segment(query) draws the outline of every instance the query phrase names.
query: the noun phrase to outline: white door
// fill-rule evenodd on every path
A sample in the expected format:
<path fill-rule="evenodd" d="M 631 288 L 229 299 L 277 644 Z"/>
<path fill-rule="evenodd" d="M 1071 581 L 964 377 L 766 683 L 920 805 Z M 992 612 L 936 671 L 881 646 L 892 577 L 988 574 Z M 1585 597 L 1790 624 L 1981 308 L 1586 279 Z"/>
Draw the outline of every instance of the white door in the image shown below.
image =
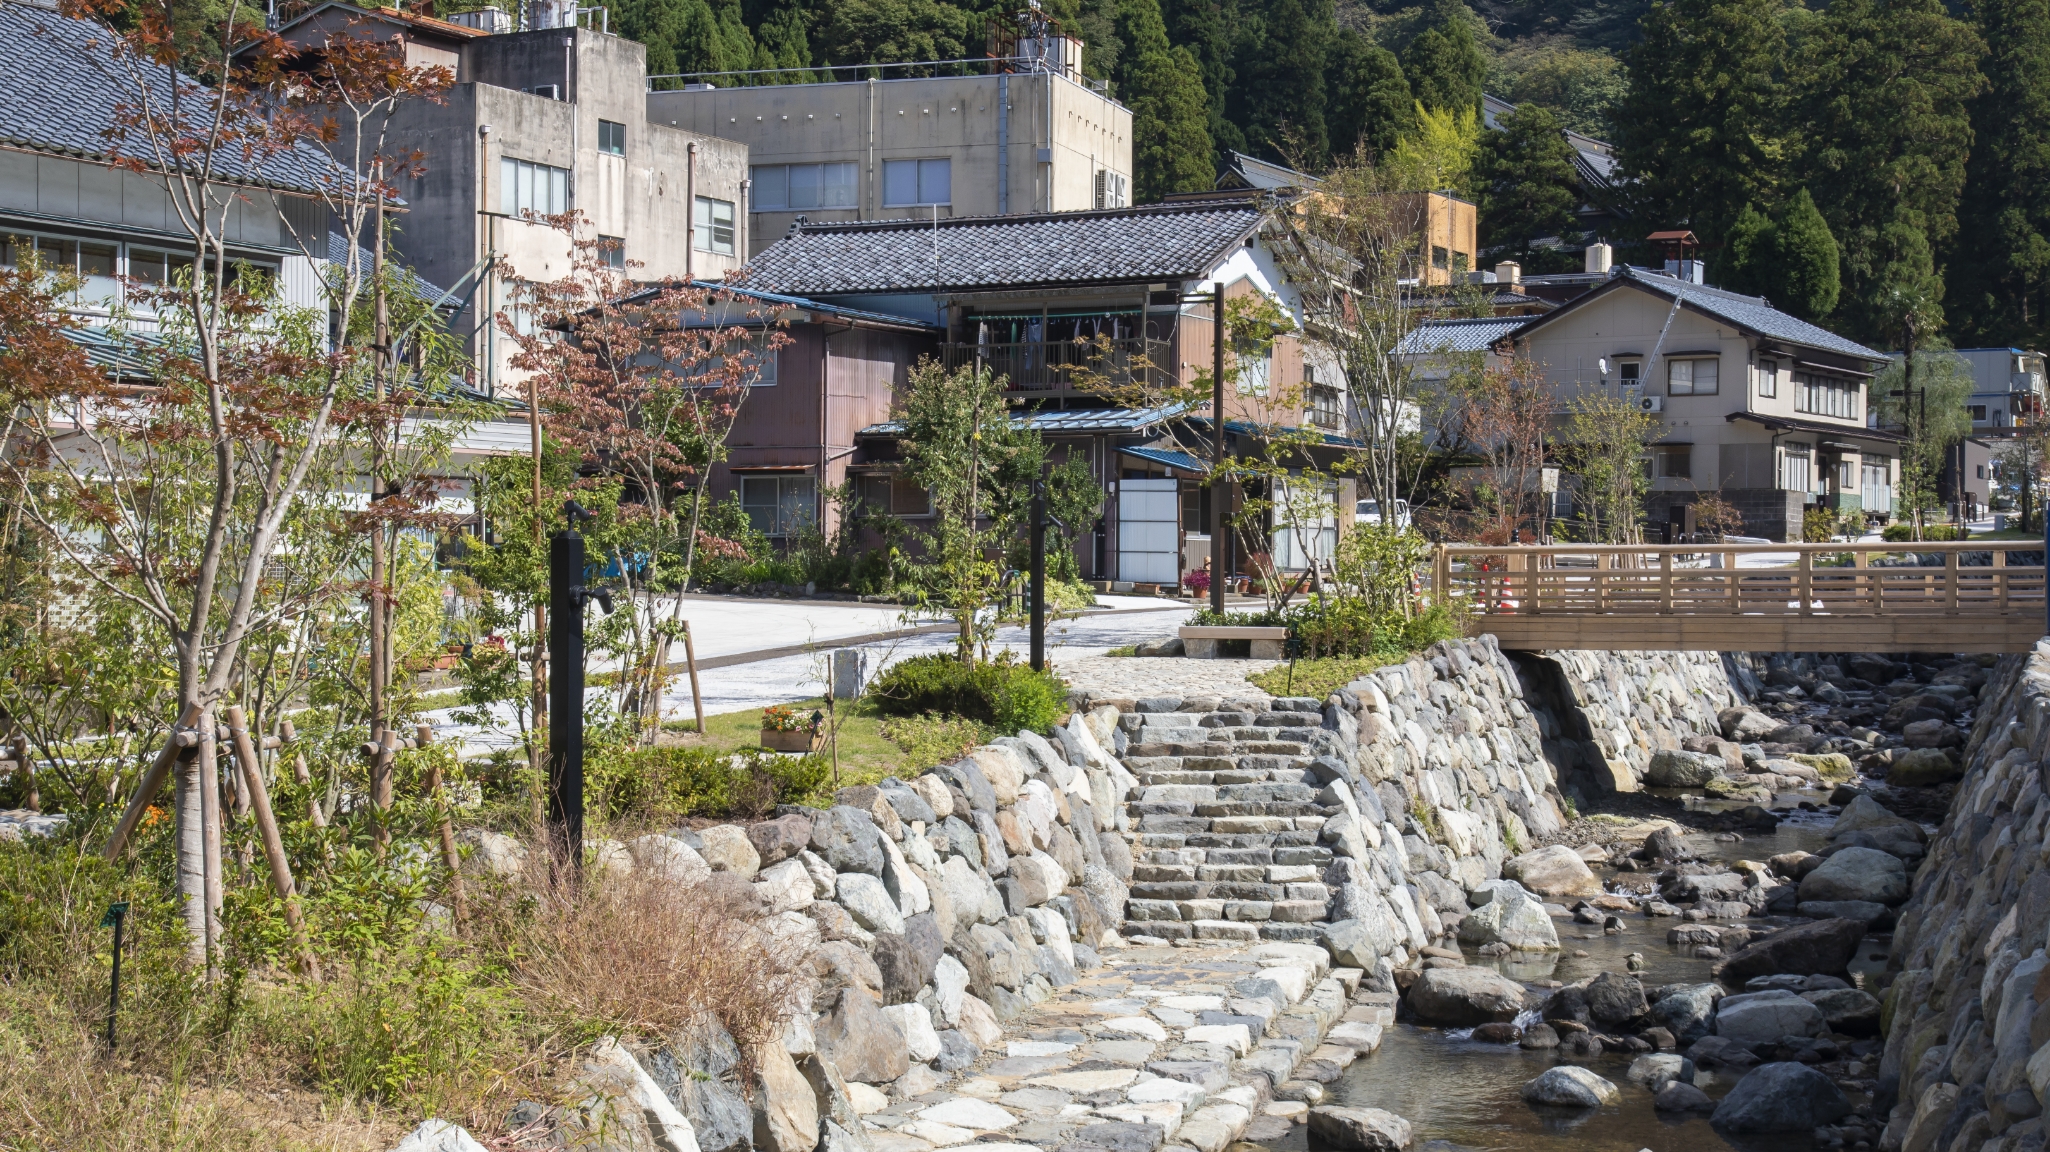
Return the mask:
<path fill-rule="evenodd" d="M 1180 578 L 1178 560 L 1180 503 L 1176 479 L 1128 479 L 1118 482 L 1118 579 L 1137 582 L 1175 584 Z"/>

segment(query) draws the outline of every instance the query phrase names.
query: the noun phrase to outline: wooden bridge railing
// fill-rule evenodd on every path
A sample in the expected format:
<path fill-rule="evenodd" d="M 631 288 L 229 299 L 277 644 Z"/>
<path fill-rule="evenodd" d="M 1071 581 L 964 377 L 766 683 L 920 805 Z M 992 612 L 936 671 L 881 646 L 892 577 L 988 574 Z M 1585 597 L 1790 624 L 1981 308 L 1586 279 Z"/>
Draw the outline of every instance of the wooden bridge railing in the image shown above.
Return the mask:
<path fill-rule="evenodd" d="M 1542 546 L 1440 545 L 1435 561 L 1434 586 L 1480 615 L 1521 617 L 1595 615 L 1683 616 L 1957 616 L 2005 618 L 2040 626 L 2044 618 L 2045 579 L 2040 541 L 1968 541 L 1872 546 L 1868 544 L 1564 545 Z M 1941 555 L 1942 567 L 1873 564 L 1885 557 Z M 1775 566 L 1738 567 L 1740 557 L 1767 555 L 1786 558 Z M 2010 553 L 2034 553 L 2028 566 L 2009 564 Z"/>

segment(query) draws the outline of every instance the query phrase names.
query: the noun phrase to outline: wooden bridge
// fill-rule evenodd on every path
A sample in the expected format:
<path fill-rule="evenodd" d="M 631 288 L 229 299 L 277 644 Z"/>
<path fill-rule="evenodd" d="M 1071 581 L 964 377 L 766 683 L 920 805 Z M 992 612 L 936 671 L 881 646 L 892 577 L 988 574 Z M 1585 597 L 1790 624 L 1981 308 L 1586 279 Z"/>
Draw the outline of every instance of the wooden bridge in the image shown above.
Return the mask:
<path fill-rule="evenodd" d="M 1505 649 L 1679 650 L 1901 652 L 2027 652 L 2046 632 L 2045 581 L 2040 541 L 1972 541 L 1889 545 L 1795 544 L 1483 546 L 1442 544 L 1437 551 L 1433 585 L 1472 611 L 1472 631 L 1493 633 Z M 2008 563 L 2011 553 L 2025 553 L 2028 567 Z"/>

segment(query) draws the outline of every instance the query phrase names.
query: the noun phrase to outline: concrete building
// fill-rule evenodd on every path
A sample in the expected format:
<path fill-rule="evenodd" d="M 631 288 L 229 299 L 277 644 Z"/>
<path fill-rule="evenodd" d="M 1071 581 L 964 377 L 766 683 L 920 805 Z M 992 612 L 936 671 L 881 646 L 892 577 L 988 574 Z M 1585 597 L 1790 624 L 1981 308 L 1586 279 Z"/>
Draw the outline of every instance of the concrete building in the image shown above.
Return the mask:
<path fill-rule="evenodd" d="M 1417 224 L 1417 250 L 1405 271 L 1405 278 L 1423 286 L 1440 288 L 1467 282 L 1495 283 L 1493 274 L 1477 274 L 1477 205 L 1445 191 L 1390 194 L 1396 202 L 1390 210 L 1394 219 L 1407 217 Z M 1285 197 L 1314 196 L 1323 181 L 1312 175 L 1234 151 L 1232 161 L 1217 181 L 1217 191 L 1169 195 L 1167 201 L 1181 203 L 1222 197 L 1242 197 L 1248 192 Z"/>
<path fill-rule="evenodd" d="M 333 1 L 308 9 L 280 29 L 289 42 L 312 48 L 339 34 L 398 40 L 412 62 L 449 67 L 456 81 L 441 102 L 414 100 L 397 111 L 389 139 L 423 154 L 421 175 L 397 182 L 407 206 L 396 239 L 399 257 L 425 278 L 469 294 L 457 326 L 472 333 L 482 389 L 494 393 L 506 385 L 511 346 L 489 323 L 490 315 L 514 303 L 505 276 L 491 277 L 469 293 L 486 253 L 496 253 L 512 275 L 543 282 L 565 274 L 570 250 L 561 233 L 532 217 L 581 212 L 590 236 L 617 239 L 617 256 L 636 279 L 719 279 L 746 263 L 750 247 L 740 221 L 747 175 L 747 146 L 648 119 L 645 46 L 592 28 L 564 27 L 498 33 L 388 9 L 365 9 Z"/>
<path fill-rule="evenodd" d="M 783 237 L 800 217 L 813 223 L 993 216 L 1117 208 L 1132 202 L 1132 112 L 1081 75 L 1081 41 L 1056 35 L 1045 54 L 1014 57 L 1009 70 L 982 75 L 875 78 L 804 84 L 739 86 L 740 77 L 707 76 L 683 89 L 647 92 L 647 116 L 655 124 L 741 142 L 750 152 L 752 175 L 748 232 L 757 250 Z"/>
<path fill-rule="evenodd" d="M 2045 414 L 2045 355 L 2041 352 L 2008 347 L 1958 349 L 1955 354 L 1969 364 L 1975 383 L 1974 391 L 1969 402 L 1974 432 L 2012 428 L 2040 422 Z"/>

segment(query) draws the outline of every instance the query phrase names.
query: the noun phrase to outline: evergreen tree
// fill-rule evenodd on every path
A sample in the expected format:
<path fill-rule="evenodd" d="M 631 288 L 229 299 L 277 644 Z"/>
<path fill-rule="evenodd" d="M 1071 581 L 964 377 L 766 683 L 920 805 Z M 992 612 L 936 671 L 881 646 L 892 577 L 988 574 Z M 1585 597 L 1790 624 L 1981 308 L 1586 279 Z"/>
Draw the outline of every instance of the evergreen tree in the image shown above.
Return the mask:
<path fill-rule="evenodd" d="M 1402 58 L 1402 69 L 1416 100 L 1428 108 L 1458 111 L 1479 107 L 1487 69 L 1487 60 L 1476 41 L 1463 4 L 1451 4 L 1439 23 L 1413 39 Z"/>
<path fill-rule="evenodd" d="M 781 84 L 810 83 L 817 78 L 808 70 L 812 62 L 809 39 L 809 14 L 796 6 L 784 6 L 767 13 L 754 27 L 756 46 L 755 68 L 788 70 L 763 78 L 766 82 Z"/>
<path fill-rule="evenodd" d="M 1333 160 L 1342 163 L 1351 159 L 1357 149 L 1363 146 L 1373 157 L 1383 155 L 1394 147 L 1398 139 L 1414 131 L 1414 98 L 1395 55 L 1351 28 L 1340 31 L 1329 58 L 1326 81 L 1329 135 Z"/>
<path fill-rule="evenodd" d="M 1753 204 L 1747 203 L 1724 233 L 1723 247 L 1714 259 L 1714 282 L 1718 287 L 1748 295 L 1773 297 L 1769 287 L 1778 253 L 1778 230 L 1773 221 Z"/>
<path fill-rule="evenodd" d="M 1480 190 L 1480 243 L 1483 249 L 1503 249 L 1528 262 L 1533 240 L 1564 234 L 1573 227 L 1580 196 L 1575 185 L 1574 149 L 1568 144 L 1556 117 L 1549 109 L 1527 104 L 1497 122 L 1502 131 L 1485 133 L 1474 182 Z"/>
<path fill-rule="evenodd" d="M 1778 291 L 1769 295 L 1777 306 L 1795 316 L 1818 323 L 1835 309 L 1840 293 L 1839 251 L 1837 242 L 1807 188 L 1802 188 L 1792 197 L 1777 226 L 1774 241 Z"/>
<path fill-rule="evenodd" d="M 963 59 L 972 51 L 981 52 L 984 21 L 969 11 L 938 0 L 837 0 L 826 9 L 826 17 L 817 29 L 812 58 L 831 64 L 858 64 Z"/>
<path fill-rule="evenodd" d="M 1785 58 L 1785 35 L 1778 17 L 1782 0 L 1660 0 L 1643 19 L 1643 39 L 1627 56 L 1629 87 L 1617 115 L 1622 173 L 1633 181 L 1630 190 L 1634 218 L 1646 231 L 1687 226 L 1711 244 L 1721 242 L 1746 204 L 1775 201 L 1786 149 L 1780 76 Z"/>
<path fill-rule="evenodd" d="M 1133 114 L 1134 202 L 1153 202 L 1168 193 L 1208 189 L 1214 181 L 1213 151 L 1208 132 L 1209 114 L 1198 62 L 1186 48 L 1170 48 L 1158 0 L 1120 0 L 1117 32 L 1124 48 L 1116 81 L 1118 92 Z"/>
<path fill-rule="evenodd" d="M 1980 64 L 1988 85 L 1972 105 L 1973 144 L 1960 211 L 1960 228 L 1952 261 L 1970 268 L 1970 276 L 1952 276 L 1947 295 L 1952 325 L 1959 339 L 1982 345 L 2041 345 L 2050 335 L 2044 309 L 2050 306 L 2050 0 L 1978 0 L 1973 6 L 1979 32 L 1989 51 Z"/>
<path fill-rule="evenodd" d="M 1229 109 L 1244 137 L 1247 151 L 1268 159 L 1310 168 L 1322 167 L 1329 155 L 1323 83 L 1328 46 L 1335 29 L 1330 0 L 1268 0 L 1267 10 L 1256 24 L 1251 24 L 1236 70 L 1239 80 L 1230 93 Z"/>
<path fill-rule="evenodd" d="M 1227 97 L 1234 80 L 1232 39 L 1229 35 L 1223 0 L 1164 0 L 1162 11 L 1171 43 L 1192 53 L 1197 62 L 1209 114 L 1208 135 L 1214 146 L 1213 172 L 1221 169 L 1232 150 L 1244 150 L 1244 141 L 1236 126 L 1227 119 Z"/>
<path fill-rule="evenodd" d="M 1842 294 L 1835 317 L 1840 331 L 1867 342 L 1884 341 L 1901 327 L 1902 299 L 1927 297 L 1924 314 L 1939 315 L 1943 279 L 1932 253 L 1954 235 L 1971 134 L 1967 106 L 1984 82 L 1975 66 L 1981 49 L 1976 33 L 1946 12 L 1939 0 L 1833 0 L 1802 47 L 1800 67 L 1802 125 L 1808 141 L 1804 167 L 1816 202 L 1841 248 Z"/>
<path fill-rule="evenodd" d="M 621 36 L 641 43 L 645 46 L 647 71 L 650 76 L 672 76 L 680 71 L 674 45 L 686 22 L 687 9 L 702 0 L 627 0 L 614 8 L 612 14 Z M 653 81 L 657 88 L 681 88 L 684 80 L 669 78 Z"/>

